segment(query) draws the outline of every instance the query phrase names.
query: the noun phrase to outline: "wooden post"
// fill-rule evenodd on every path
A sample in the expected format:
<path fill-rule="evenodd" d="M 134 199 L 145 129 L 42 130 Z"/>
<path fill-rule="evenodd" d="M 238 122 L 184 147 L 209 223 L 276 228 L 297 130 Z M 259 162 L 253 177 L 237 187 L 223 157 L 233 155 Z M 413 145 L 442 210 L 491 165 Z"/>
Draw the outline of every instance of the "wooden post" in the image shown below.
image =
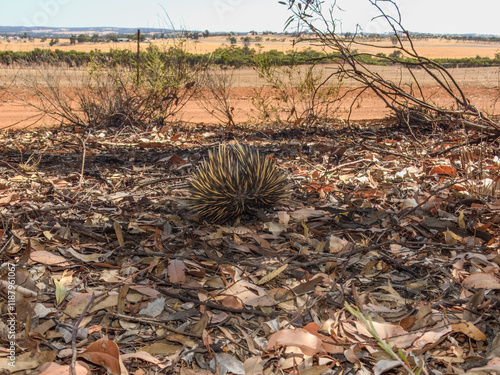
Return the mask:
<path fill-rule="evenodd" d="M 139 28 L 137 31 L 137 85 L 139 85 L 140 81 L 140 37 L 141 33 Z"/>

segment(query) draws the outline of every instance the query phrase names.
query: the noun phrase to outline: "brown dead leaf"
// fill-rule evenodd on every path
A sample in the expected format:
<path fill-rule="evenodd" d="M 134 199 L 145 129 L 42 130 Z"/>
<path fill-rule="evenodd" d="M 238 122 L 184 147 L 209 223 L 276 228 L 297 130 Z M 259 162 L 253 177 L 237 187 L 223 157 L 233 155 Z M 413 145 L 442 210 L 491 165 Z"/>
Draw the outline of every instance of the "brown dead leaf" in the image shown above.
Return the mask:
<path fill-rule="evenodd" d="M 52 362 L 50 363 L 46 363 L 42 365 L 39 369 L 39 375 L 71 375 L 71 367 L 68 365 L 60 365 L 56 363 Z M 91 373 L 89 367 L 85 362 L 77 361 L 75 365 L 75 369 L 76 375 L 87 375 Z"/>
<path fill-rule="evenodd" d="M 153 298 L 157 298 L 161 296 L 160 292 L 152 288 L 145 285 L 130 285 L 129 288 L 149 297 Z"/>
<path fill-rule="evenodd" d="M 279 275 L 284 271 L 285 271 L 288 266 L 286 263 L 285 265 L 283 265 L 277 269 L 266 275 L 261 279 L 257 282 L 257 285 L 261 285 L 265 284 Z"/>
<path fill-rule="evenodd" d="M 422 329 L 431 326 L 435 323 L 432 318 L 431 304 L 429 303 L 424 303 L 418 310 L 416 315 L 415 316 L 416 321 L 415 322 L 411 328 L 414 331 Z"/>
<path fill-rule="evenodd" d="M 10 195 L 0 197 L 0 206 L 3 206 L 8 205 L 11 203 L 18 201 L 20 198 L 19 194 L 15 193 L 11 193 L 13 194 L 8 194 Z"/>
<path fill-rule="evenodd" d="M 496 375 L 500 374 L 500 357 L 496 357 L 492 359 L 483 367 L 477 367 L 470 370 L 466 372 L 466 374 L 479 375 L 490 375 L 494 374 Z"/>
<path fill-rule="evenodd" d="M 486 289 L 500 289 L 500 278 L 496 275 L 489 273 L 477 272 L 471 274 L 462 281 L 463 286 L 467 288 Z"/>
<path fill-rule="evenodd" d="M 452 323 L 451 325 L 454 332 L 461 332 L 468 336 L 477 341 L 487 341 L 487 338 L 485 334 L 478 329 L 475 325 L 470 322 L 460 322 L 458 323 Z"/>
<path fill-rule="evenodd" d="M 307 330 L 299 328 L 300 329 L 285 329 L 274 333 L 270 336 L 268 344 L 268 350 L 276 350 L 281 347 L 294 346 L 300 348 L 303 353 L 310 356 L 320 353 L 324 353 L 325 351 L 322 345 L 322 341 L 316 336 L 308 332 Z"/>
<path fill-rule="evenodd" d="M 457 176 L 457 172 L 456 169 L 450 166 L 444 165 L 438 165 L 434 167 L 427 173 L 430 175 L 438 174 L 439 175 L 445 175 L 455 177 Z"/>
<path fill-rule="evenodd" d="M 497 333 L 495 337 L 493 339 L 489 344 L 489 348 L 486 354 L 486 358 L 489 359 L 496 357 L 500 357 L 500 333 Z"/>
<path fill-rule="evenodd" d="M 116 220 L 115 222 L 114 220 L 113 225 L 118 242 L 120 246 L 123 246 L 124 242 L 123 234 L 121 226 Z"/>
<path fill-rule="evenodd" d="M 175 284 L 184 284 L 186 280 L 186 278 L 185 271 L 186 267 L 184 263 L 181 259 L 174 259 L 169 261 L 168 269 L 168 273 L 169 281 Z"/>
<path fill-rule="evenodd" d="M 245 375 L 262 375 L 264 372 L 264 367 L 267 361 L 262 358 L 261 356 L 255 356 L 247 359 L 243 364 L 245 372 Z"/>
<path fill-rule="evenodd" d="M 56 354 L 57 354 L 55 350 L 52 350 L 44 352 L 37 352 L 34 354 L 29 351 L 21 354 L 16 355 L 14 366 L 13 368 L 11 362 L 10 358 L 4 357 L 0 358 L 0 374 L 4 370 L 9 371 L 5 373 L 17 373 L 23 371 L 31 374 L 35 368 L 45 363 L 52 362 L 56 359 Z"/>
<path fill-rule="evenodd" d="M 121 357 L 124 361 L 131 358 L 140 359 L 151 363 L 157 366 L 161 369 L 165 368 L 166 366 L 163 361 L 161 361 L 158 359 L 154 357 L 149 353 L 144 351 L 139 351 L 135 353 L 131 353 L 123 354 Z M 178 349 L 179 353 L 182 348 L 181 348 Z M 164 351 L 163 353 L 159 353 L 162 354 L 166 354 Z"/>
<path fill-rule="evenodd" d="M 464 320 L 469 321 L 475 321 L 480 316 L 479 309 L 484 308 L 483 303 L 485 295 L 485 289 L 480 289 L 470 298 L 466 305 L 463 316 Z"/>
<path fill-rule="evenodd" d="M 158 341 L 150 345 L 142 347 L 140 351 L 148 353 L 152 355 L 170 355 L 174 354 L 183 348 L 182 346 L 169 344 L 164 341 Z"/>
<path fill-rule="evenodd" d="M 340 354 L 344 352 L 344 347 L 341 345 L 335 345 L 328 342 L 333 342 L 332 338 L 321 334 L 317 331 L 322 327 L 313 322 L 308 324 L 303 329 L 322 340 L 322 347 L 327 353 L 334 354 Z"/>
<path fill-rule="evenodd" d="M 232 296 L 228 296 L 221 300 L 222 305 L 223 305 L 226 307 L 237 309 L 241 309 L 245 307 L 244 306 L 238 298 Z"/>
<path fill-rule="evenodd" d="M 84 293 L 80 295 L 71 299 L 66 306 L 66 310 L 65 308 L 64 313 L 73 318 L 81 314 L 88 303 L 92 297 L 92 293 Z M 110 307 L 117 306 L 118 302 L 118 294 L 112 294 L 114 295 L 103 296 L 96 299 L 90 307 L 88 313 L 93 312 Z"/>
<path fill-rule="evenodd" d="M 421 333 L 410 334 L 404 330 L 401 326 L 389 323 L 385 323 L 373 322 L 373 326 L 380 337 L 380 338 L 384 340 L 389 339 L 391 343 L 401 348 L 407 348 L 411 346 L 415 340 L 421 336 Z M 367 337 L 371 337 L 371 335 L 362 322 L 356 320 L 355 324 L 356 328 L 356 332 L 363 335 Z"/>
<path fill-rule="evenodd" d="M 35 251 L 30 253 L 30 259 L 37 263 L 41 263 L 47 265 L 53 265 L 62 267 L 71 265 L 65 258 L 59 255 L 43 250 Z"/>
<path fill-rule="evenodd" d="M 101 339 L 89 345 L 83 353 L 79 354 L 79 357 L 82 357 L 97 365 L 104 367 L 110 375 L 127 375 L 128 373 L 121 359 L 119 349 L 117 344 L 111 340 Z"/>
<path fill-rule="evenodd" d="M 240 280 L 226 289 L 226 295 L 234 296 L 241 301 L 246 305 L 251 306 L 272 306 L 277 303 L 268 296 L 265 290 L 261 287 L 244 280 Z"/>
<path fill-rule="evenodd" d="M 201 368 L 190 369 L 186 367 L 182 367 L 180 370 L 180 375 L 213 375 L 213 372 L 208 370 L 200 369 Z"/>
<path fill-rule="evenodd" d="M 444 233 L 446 245 L 456 245 L 461 239 L 462 238 L 451 231 L 447 228 L 447 229 Z"/>

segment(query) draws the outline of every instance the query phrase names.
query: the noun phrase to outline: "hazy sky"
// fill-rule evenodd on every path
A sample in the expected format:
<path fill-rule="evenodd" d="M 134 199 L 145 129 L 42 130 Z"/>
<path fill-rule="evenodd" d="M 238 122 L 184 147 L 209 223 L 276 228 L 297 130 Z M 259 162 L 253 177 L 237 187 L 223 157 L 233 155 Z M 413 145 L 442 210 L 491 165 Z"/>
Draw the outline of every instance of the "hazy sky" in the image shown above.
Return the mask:
<path fill-rule="evenodd" d="M 40 0 L 0 0 L 0 26 L 54 26 L 63 27 L 106 26 L 139 28 L 144 27 L 170 28 L 170 24 L 166 16 L 165 11 L 177 29 L 220 31 L 239 31 L 262 30 L 282 31 L 285 22 L 290 14 L 284 6 L 276 0 Z M 500 35 L 500 0 L 398 0 L 403 19 L 403 25 L 410 31 L 441 33 L 475 33 Z M 335 17 L 342 20 L 342 30 L 351 32 L 357 23 L 367 32 L 382 32 L 387 31 L 382 21 L 370 21 L 377 13 L 368 0 L 338 0 L 338 4 L 343 10 L 336 10 Z"/>

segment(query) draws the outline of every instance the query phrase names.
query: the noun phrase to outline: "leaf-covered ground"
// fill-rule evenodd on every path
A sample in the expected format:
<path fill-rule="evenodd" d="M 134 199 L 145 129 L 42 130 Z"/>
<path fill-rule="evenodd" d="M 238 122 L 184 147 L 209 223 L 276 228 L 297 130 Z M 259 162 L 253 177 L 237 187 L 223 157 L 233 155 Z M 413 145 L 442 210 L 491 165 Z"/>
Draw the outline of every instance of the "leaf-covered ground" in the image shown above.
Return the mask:
<path fill-rule="evenodd" d="M 282 130 L 241 128 L 232 130 L 197 126 L 172 126 L 155 133 L 97 131 L 89 135 L 78 128 L 8 132 L 0 136 L 0 256 L 2 264 L 2 306 L 0 370 L 18 374 L 68 374 L 71 366 L 77 374 L 213 374 L 243 374 L 500 373 L 500 257 L 498 241 L 500 214 L 497 185 L 499 160 L 498 142 L 473 133 L 442 127 L 397 128 L 388 121 L 353 127 L 335 126 Z M 288 172 L 293 186 L 290 204 L 266 212 L 266 217 L 243 217 L 239 224 L 222 226 L 201 221 L 184 207 L 189 175 L 213 146 L 235 140 L 253 145 Z"/>

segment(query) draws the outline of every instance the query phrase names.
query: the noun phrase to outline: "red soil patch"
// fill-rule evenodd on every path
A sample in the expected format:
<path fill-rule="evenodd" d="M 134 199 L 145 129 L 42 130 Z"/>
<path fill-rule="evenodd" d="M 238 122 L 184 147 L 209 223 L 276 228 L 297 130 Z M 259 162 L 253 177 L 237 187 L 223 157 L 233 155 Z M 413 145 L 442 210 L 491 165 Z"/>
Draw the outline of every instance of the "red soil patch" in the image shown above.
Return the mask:
<path fill-rule="evenodd" d="M 35 109 L 26 106 L 21 100 L 5 95 L 0 100 L 0 128 L 9 127 L 16 123 L 15 127 L 24 127 L 33 123 L 33 119 L 26 119 L 37 114 Z M 234 116 L 237 123 L 253 122 L 259 122 L 259 113 L 252 103 L 252 99 L 255 94 L 255 87 L 233 87 L 231 104 L 234 108 Z M 361 97 L 357 105 L 353 107 L 350 119 L 355 121 L 360 120 L 366 120 L 381 119 L 390 114 L 383 101 L 371 91 L 367 91 Z M 474 87 L 464 87 L 464 93 L 476 107 L 491 115 L 500 115 L 500 103 L 495 102 L 499 95 L 499 90 L 494 88 Z M 203 108 L 199 100 L 190 100 L 175 119 L 195 123 L 207 123 L 216 124 L 220 122 Z M 441 89 L 437 87 L 423 87 L 424 94 L 431 98 L 431 101 L 440 106 L 446 107 L 453 104 L 448 95 Z M 348 118 L 350 106 L 355 94 L 348 94 L 334 117 L 344 120 Z M 59 121 L 46 117 L 35 126 L 44 126 L 59 125 Z"/>
<path fill-rule="evenodd" d="M 500 115 L 500 106 L 497 102 L 500 92 L 500 72 L 497 66 L 489 68 L 478 68 L 450 69 L 450 72 L 460 85 L 472 104 L 490 116 Z M 266 85 L 265 81 L 259 77 L 253 69 L 248 68 L 234 70 L 234 84 L 232 88 L 231 104 L 234 109 L 234 115 L 236 123 L 256 123 L 261 122 L 260 113 L 252 104 L 252 100 L 255 96 L 256 89 Z M 33 119 L 25 120 L 37 112 L 28 106 L 19 99 L 2 91 L 0 86 L 0 128 L 13 126 L 24 127 L 33 123 Z M 366 91 L 352 110 L 350 120 L 365 120 L 382 119 L 388 115 L 389 111 L 385 106 L 384 102 L 371 91 Z M 421 84 L 425 97 L 439 107 L 450 107 L 453 103 L 447 93 L 441 88 L 435 86 L 435 82 L 422 70 L 415 70 L 413 73 Z M 176 119 L 189 122 L 214 124 L 221 123 L 215 117 L 204 109 L 201 102 L 195 99 L 188 102 L 181 112 L 177 114 Z M 405 87 L 410 84 L 409 75 L 397 67 L 385 67 L 373 66 L 372 70 L 386 79 Z M 331 116 L 345 120 L 349 117 L 349 109 L 356 94 L 350 93 L 342 100 L 339 110 Z M 28 77 L 33 73 L 33 69 L 11 71 L 5 70 L 0 73 Z M 60 125 L 59 121 L 46 117 L 35 125 Z M 359 84 L 353 81 L 345 81 L 341 90 L 341 94 Z M 325 75 L 336 66 L 327 64 L 324 69 Z M 22 84 L 15 84 L 15 91 L 22 93 Z M 29 101 L 36 99 L 27 97 L 23 92 L 23 97 Z M 66 83 L 71 85 L 78 80 L 70 80 Z M 266 90 L 270 95 L 272 90 Z"/>

